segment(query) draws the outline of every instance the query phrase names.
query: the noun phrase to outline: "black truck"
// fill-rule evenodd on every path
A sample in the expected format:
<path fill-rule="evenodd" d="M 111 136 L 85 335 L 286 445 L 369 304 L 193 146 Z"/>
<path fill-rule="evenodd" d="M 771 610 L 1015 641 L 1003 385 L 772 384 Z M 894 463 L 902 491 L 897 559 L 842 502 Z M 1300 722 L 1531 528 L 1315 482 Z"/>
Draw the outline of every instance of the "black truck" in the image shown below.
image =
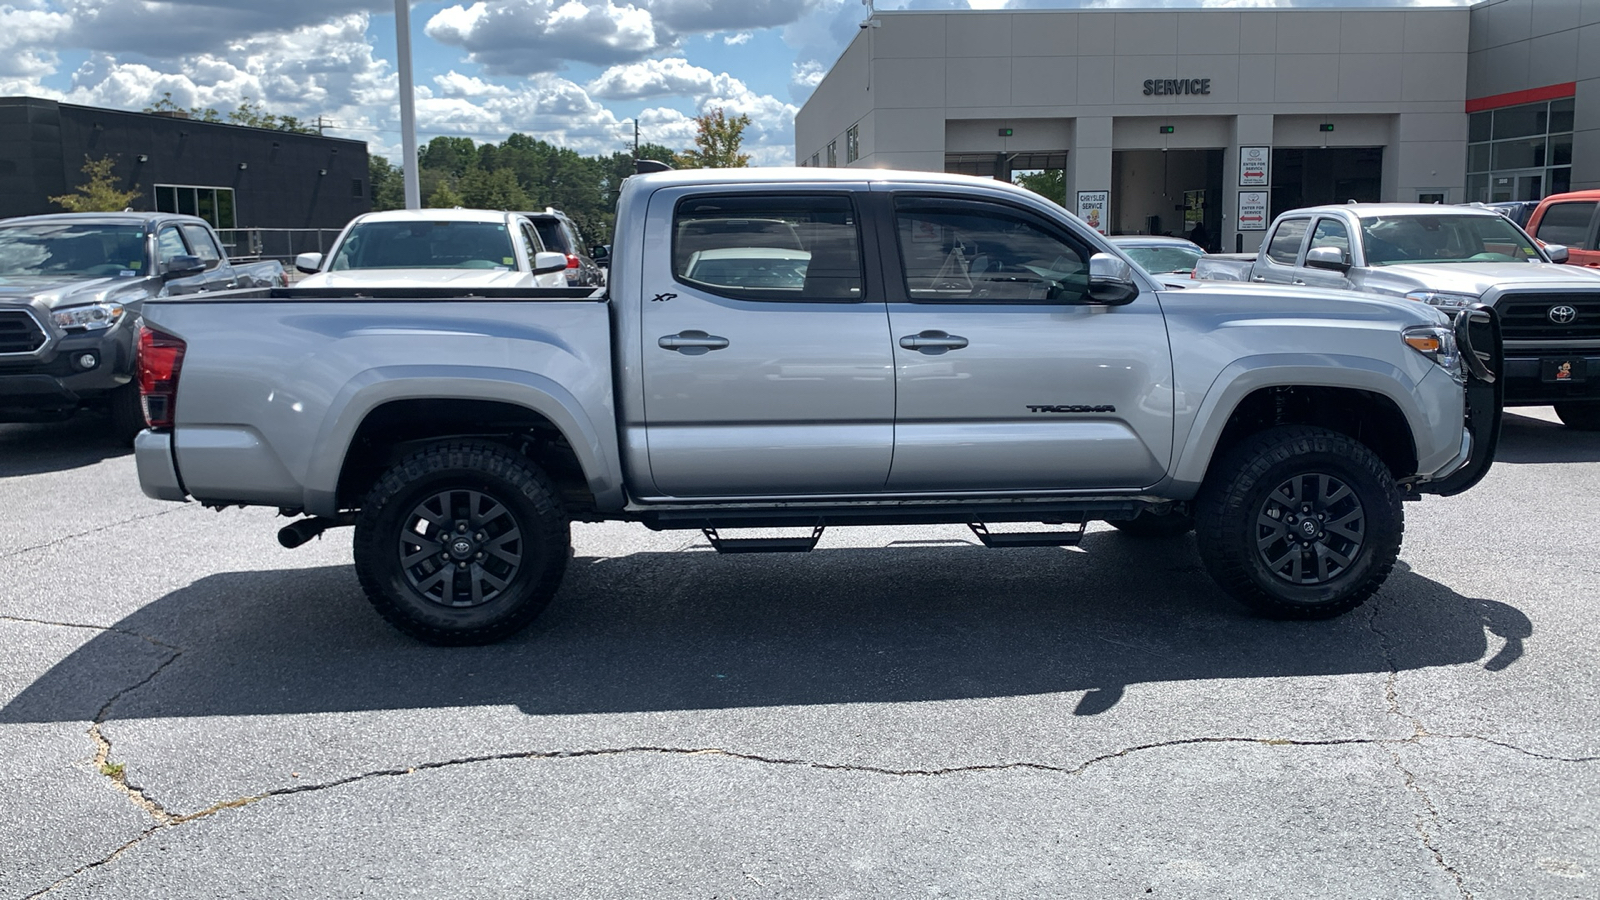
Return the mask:
<path fill-rule="evenodd" d="M 136 377 L 137 331 L 145 299 L 236 288 L 284 286 L 288 278 L 278 261 L 231 263 L 211 226 L 202 218 L 162 213 L 112 212 L 45 215 L 0 220 L 0 422 L 52 421 L 67 418 L 83 407 L 97 407 L 109 413 L 113 438 L 128 444 L 145 425 Z"/>

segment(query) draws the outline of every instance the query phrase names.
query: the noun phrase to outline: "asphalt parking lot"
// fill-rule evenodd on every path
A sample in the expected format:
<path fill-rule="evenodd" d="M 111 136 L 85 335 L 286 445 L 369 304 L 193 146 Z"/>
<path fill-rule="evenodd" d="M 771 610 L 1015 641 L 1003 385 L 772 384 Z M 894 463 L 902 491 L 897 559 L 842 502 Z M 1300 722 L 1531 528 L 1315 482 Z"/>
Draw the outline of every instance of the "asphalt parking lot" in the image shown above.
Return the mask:
<path fill-rule="evenodd" d="M 1600 890 L 1600 435 L 1565 430 L 1542 408 L 1509 415 L 1500 461 L 1482 486 L 1461 497 L 1410 504 L 1401 565 L 1374 602 L 1332 623 L 1285 624 L 1249 618 L 1204 577 L 1191 539 L 1140 542 L 1097 526 L 1077 549 L 983 550 L 964 528 L 831 530 L 811 555 L 717 557 L 696 532 L 652 533 L 634 525 L 577 526 L 575 562 L 557 601 L 530 631 L 494 647 L 440 649 L 407 640 L 370 611 L 353 576 L 347 530 L 291 552 L 276 545 L 273 512 L 158 503 L 140 495 L 131 456 L 96 437 L 97 420 L 0 427 L 0 574 L 0 805 L 0 897 L 1124 897 L 1597 898 Z"/>

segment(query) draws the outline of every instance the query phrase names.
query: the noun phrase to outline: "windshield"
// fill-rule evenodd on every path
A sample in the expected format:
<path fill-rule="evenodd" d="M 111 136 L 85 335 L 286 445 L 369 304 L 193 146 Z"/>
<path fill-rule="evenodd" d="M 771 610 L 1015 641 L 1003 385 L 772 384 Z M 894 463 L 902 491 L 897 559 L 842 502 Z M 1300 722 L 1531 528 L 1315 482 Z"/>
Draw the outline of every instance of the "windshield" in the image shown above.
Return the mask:
<path fill-rule="evenodd" d="M 0 227 L 0 276 L 80 276 L 103 277 L 143 275 L 145 266 L 145 235 L 142 225 L 70 224 L 25 224 Z"/>
<path fill-rule="evenodd" d="M 458 221 L 381 221 L 356 224 L 341 245 L 331 265 L 331 270 L 422 268 L 513 269 L 516 263 L 511 236 L 504 223 Z"/>
<path fill-rule="evenodd" d="M 1505 262 L 1540 262 L 1540 256 L 1528 237 L 1504 216 L 1496 215 L 1410 215 L 1369 216 L 1361 219 L 1362 238 L 1368 264 L 1375 266 L 1424 263 Z"/>
<path fill-rule="evenodd" d="M 1148 273 L 1188 273 L 1192 271 L 1198 259 L 1203 255 L 1200 251 L 1181 247 L 1123 247 L 1124 251 L 1131 259 Z"/>

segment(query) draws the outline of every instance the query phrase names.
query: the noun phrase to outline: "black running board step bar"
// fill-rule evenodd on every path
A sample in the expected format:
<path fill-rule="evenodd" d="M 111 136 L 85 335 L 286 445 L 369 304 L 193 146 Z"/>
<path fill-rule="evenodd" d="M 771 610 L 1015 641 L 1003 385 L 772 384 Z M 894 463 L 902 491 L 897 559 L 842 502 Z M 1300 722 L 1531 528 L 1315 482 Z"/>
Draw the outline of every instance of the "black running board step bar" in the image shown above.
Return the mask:
<path fill-rule="evenodd" d="M 1083 527 L 1073 531 L 991 533 L 983 523 L 969 523 L 969 526 L 986 548 L 1007 548 L 1073 546 L 1078 545 L 1084 533 Z"/>
<path fill-rule="evenodd" d="M 813 550 L 825 530 L 824 525 L 815 525 L 812 534 L 806 537 L 728 538 L 720 536 L 716 528 L 701 528 L 702 532 L 718 554 L 755 553 L 806 552 Z"/>

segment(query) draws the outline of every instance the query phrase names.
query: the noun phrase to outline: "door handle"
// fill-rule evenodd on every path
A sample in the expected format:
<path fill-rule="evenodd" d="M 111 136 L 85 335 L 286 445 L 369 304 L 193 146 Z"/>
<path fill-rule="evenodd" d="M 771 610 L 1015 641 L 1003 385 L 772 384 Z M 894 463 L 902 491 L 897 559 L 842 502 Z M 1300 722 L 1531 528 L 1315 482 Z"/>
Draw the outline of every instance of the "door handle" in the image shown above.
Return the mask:
<path fill-rule="evenodd" d="M 898 342 L 901 348 L 935 353 L 967 347 L 969 342 L 966 338 L 937 330 L 925 330 L 916 335 L 902 336 Z"/>
<path fill-rule="evenodd" d="M 1307 283 L 1301 279 L 1293 279 L 1292 284 L 1297 285 L 1304 285 Z"/>
<path fill-rule="evenodd" d="M 673 350 L 690 355 L 698 355 L 714 350 L 726 348 L 729 344 L 728 338 L 708 334 L 699 330 L 686 330 L 674 335 L 663 336 L 658 339 L 658 346 L 664 349 Z"/>
<path fill-rule="evenodd" d="M 1252 281 L 1257 282 L 1265 282 L 1267 279 L 1263 276 L 1257 275 L 1252 278 Z"/>

